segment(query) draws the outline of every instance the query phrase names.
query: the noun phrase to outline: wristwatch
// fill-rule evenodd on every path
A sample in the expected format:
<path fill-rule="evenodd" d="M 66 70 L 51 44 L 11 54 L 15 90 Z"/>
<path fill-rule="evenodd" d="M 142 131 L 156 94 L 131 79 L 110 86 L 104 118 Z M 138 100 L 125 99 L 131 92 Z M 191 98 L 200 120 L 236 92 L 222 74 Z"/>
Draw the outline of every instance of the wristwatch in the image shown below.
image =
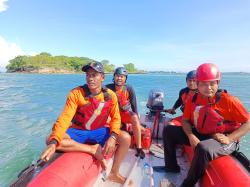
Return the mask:
<path fill-rule="evenodd" d="M 118 135 L 118 134 L 112 131 L 111 135 L 110 135 L 112 138 L 117 139 Z"/>
<path fill-rule="evenodd" d="M 55 144 L 57 147 L 58 143 L 57 140 L 53 139 L 49 142 L 49 146 L 51 144 Z"/>

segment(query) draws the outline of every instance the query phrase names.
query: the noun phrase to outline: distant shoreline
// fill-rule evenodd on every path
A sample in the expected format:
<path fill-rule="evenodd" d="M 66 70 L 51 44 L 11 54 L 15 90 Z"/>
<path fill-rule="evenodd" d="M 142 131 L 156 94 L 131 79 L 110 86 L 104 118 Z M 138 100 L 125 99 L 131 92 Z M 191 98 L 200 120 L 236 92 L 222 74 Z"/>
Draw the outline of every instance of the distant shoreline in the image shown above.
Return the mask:
<path fill-rule="evenodd" d="M 77 71 L 71 71 L 64 69 L 52 69 L 44 68 L 46 69 L 42 69 L 30 71 L 15 71 L 7 72 L 9 71 L 4 72 L 0 72 L 0 73 L 19 74 L 80 74 L 84 73 L 81 71 L 75 72 Z M 182 72 L 166 71 L 140 71 L 136 72 L 129 72 L 129 74 L 177 74 L 175 75 L 182 74 L 186 74 L 186 72 Z M 250 74 L 250 72 L 221 72 L 224 74 Z M 105 72 L 105 74 L 113 74 L 113 72 Z"/>

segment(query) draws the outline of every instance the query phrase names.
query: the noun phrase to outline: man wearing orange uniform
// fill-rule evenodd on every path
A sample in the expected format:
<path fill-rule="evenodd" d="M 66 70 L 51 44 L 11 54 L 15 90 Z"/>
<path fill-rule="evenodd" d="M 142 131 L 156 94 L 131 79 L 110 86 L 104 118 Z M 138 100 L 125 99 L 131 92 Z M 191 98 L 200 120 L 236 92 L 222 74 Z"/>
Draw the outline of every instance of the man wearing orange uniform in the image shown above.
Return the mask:
<path fill-rule="evenodd" d="M 136 96 L 133 87 L 127 84 L 126 83 L 128 76 L 128 71 L 123 67 L 119 67 L 115 69 L 114 74 L 113 81 L 115 82 L 112 84 L 108 84 L 107 87 L 114 91 L 116 93 L 118 100 L 121 118 L 121 121 L 123 125 L 123 129 L 125 124 L 131 123 L 132 125 L 133 133 L 135 138 L 136 146 L 136 151 L 137 151 L 136 155 L 138 158 L 138 156 L 142 159 L 144 159 L 145 155 L 144 151 L 142 150 L 141 139 L 141 129 L 145 129 L 141 126 L 140 121 L 138 116 L 137 105 Z"/>
<path fill-rule="evenodd" d="M 48 161 L 56 150 L 67 152 L 77 151 L 89 153 L 99 160 L 103 169 L 106 169 L 106 163 L 103 156 L 104 155 L 112 153 L 115 149 L 116 143 L 119 144 L 115 154 L 114 161 L 109 178 L 111 180 L 122 184 L 125 182 L 125 178 L 119 174 L 119 168 L 122 161 L 128 150 L 130 143 L 130 137 L 128 133 L 120 130 L 120 120 L 119 108 L 116 96 L 114 92 L 102 86 L 105 76 L 102 64 L 98 62 L 94 62 L 87 65 L 83 66 L 82 70 L 86 73 L 86 77 L 87 85 L 77 87 L 70 91 L 63 111 L 57 120 L 47 141 L 48 145 L 41 156 L 41 159 Z M 107 123 L 107 118 L 111 118 L 109 125 Z M 101 146 L 104 146 L 103 152 Z"/>
<path fill-rule="evenodd" d="M 249 114 L 240 101 L 226 92 L 218 89 L 221 76 L 220 72 L 215 64 L 206 63 L 199 66 L 196 73 L 197 87 L 199 92 L 187 101 L 183 115 L 182 126 L 175 126 L 169 125 L 164 128 L 163 136 L 164 138 L 165 166 L 165 172 L 180 172 L 180 166 L 177 164 L 175 147 L 178 144 L 182 144 L 191 145 L 194 150 L 194 154 L 188 174 L 181 186 L 184 187 L 193 187 L 204 173 L 206 168 L 211 160 L 213 160 L 221 156 L 230 154 L 236 149 L 239 138 L 245 135 L 250 129 L 250 118 Z"/>

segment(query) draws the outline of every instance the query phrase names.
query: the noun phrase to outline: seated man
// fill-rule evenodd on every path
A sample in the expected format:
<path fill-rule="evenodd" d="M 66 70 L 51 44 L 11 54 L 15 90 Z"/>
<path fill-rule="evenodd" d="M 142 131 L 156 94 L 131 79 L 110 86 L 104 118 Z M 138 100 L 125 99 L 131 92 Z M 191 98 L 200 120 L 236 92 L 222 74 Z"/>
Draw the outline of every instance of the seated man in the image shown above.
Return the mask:
<path fill-rule="evenodd" d="M 198 92 L 191 98 L 186 103 L 183 116 L 182 126 L 175 126 L 169 125 L 165 126 L 163 133 L 164 141 L 165 165 L 165 172 L 179 172 L 180 168 L 176 159 L 176 152 L 175 148 L 177 144 L 182 144 L 191 145 L 194 149 L 194 155 L 187 176 L 181 185 L 184 187 L 190 187 L 194 186 L 204 173 L 210 161 L 224 155 L 228 155 L 235 151 L 238 140 L 250 130 L 250 119 L 249 114 L 240 101 L 226 92 L 218 89 L 221 77 L 221 74 L 215 64 L 206 63 L 199 66 L 197 70 L 196 76 Z"/>
<path fill-rule="evenodd" d="M 48 161 L 56 150 L 67 152 L 78 151 L 88 153 L 94 156 L 98 160 L 99 160 L 103 169 L 107 168 L 103 155 L 112 153 L 115 149 L 117 143 L 118 143 L 118 147 L 115 153 L 113 165 L 109 177 L 110 180 L 123 184 L 125 182 L 125 178 L 119 174 L 119 168 L 122 161 L 128 150 L 130 143 L 130 137 L 128 133 L 120 130 L 120 119 L 119 108 L 116 96 L 114 92 L 102 86 L 105 76 L 102 64 L 98 62 L 94 62 L 87 65 L 83 66 L 82 70 L 86 73 L 86 77 L 87 85 L 77 87 L 70 91 L 63 111 L 54 125 L 52 132 L 47 141 L 47 146 L 41 156 L 44 161 Z M 106 122 L 109 116 L 111 120 L 108 127 Z M 103 152 L 101 146 L 105 146 Z"/>
<path fill-rule="evenodd" d="M 184 88 L 180 90 L 178 99 L 176 101 L 172 108 L 170 109 L 165 110 L 165 112 L 167 112 L 171 114 L 176 114 L 175 110 L 179 108 L 179 106 L 181 110 L 183 113 L 185 105 L 188 99 L 194 95 L 197 91 L 197 87 L 195 78 L 196 74 L 196 72 L 197 71 L 193 70 L 189 72 L 188 72 L 186 76 L 186 81 L 187 87 Z M 168 123 L 171 125 L 181 125 L 182 121 L 182 116 L 179 116 L 173 119 Z"/>
<path fill-rule="evenodd" d="M 142 149 L 141 144 L 141 131 L 142 127 L 140 123 L 138 115 L 137 108 L 136 96 L 134 90 L 131 86 L 126 84 L 126 81 L 128 76 L 128 72 L 125 68 L 121 67 L 119 67 L 115 70 L 113 79 L 114 83 L 112 84 L 107 85 L 107 87 L 114 91 L 116 93 L 118 100 L 120 110 L 121 120 L 123 124 L 130 123 L 132 124 L 132 127 L 134 135 L 137 148 L 137 152 L 136 156 L 140 156 L 142 159 L 146 156 Z"/>

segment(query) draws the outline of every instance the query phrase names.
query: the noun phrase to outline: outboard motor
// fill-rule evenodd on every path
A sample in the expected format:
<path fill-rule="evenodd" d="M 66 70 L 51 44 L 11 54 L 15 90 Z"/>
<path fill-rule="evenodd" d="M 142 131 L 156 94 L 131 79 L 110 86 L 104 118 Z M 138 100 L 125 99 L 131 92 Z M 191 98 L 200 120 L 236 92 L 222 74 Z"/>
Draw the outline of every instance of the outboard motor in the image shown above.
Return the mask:
<path fill-rule="evenodd" d="M 150 111 L 145 114 L 140 116 L 141 124 L 143 124 L 146 128 L 150 129 L 151 136 L 151 140 L 152 138 L 156 138 L 158 139 L 162 138 L 162 134 L 164 126 L 166 123 L 167 118 L 164 112 L 163 113 L 164 107 L 164 91 L 160 89 L 151 89 L 149 93 L 148 101 L 146 105 L 149 110 Z"/>
<path fill-rule="evenodd" d="M 164 108 L 163 101 L 164 103 L 164 94 L 163 90 L 160 90 L 152 89 L 149 94 L 148 101 L 146 106 L 150 109 L 151 112 L 157 110 L 155 111 L 159 110 L 163 110 Z"/>

